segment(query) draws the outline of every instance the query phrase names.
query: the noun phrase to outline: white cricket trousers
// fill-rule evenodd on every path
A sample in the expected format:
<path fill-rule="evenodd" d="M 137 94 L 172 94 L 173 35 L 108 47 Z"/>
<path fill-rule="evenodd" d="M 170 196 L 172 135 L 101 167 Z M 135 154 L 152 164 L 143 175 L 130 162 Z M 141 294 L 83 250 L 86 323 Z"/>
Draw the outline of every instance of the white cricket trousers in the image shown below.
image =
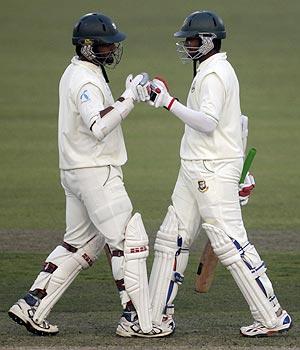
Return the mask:
<path fill-rule="evenodd" d="M 172 202 L 179 220 L 179 233 L 184 239 L 182 248 L 189 248 L 200 231 L 202 223 L 209 223 L 223 230 L 230 237 L 238 242 L 241 247 L 246 247 L 248 244 L 248 250 L 244 251 L 243 260 L 247 262 L 247 266 L 255 270 L 259 276 L 260 287 L 264 292 L 266 296 L 274 307 L 275 313 L 281 307 L 274 293 L 272 284 L 265 272 L 266 270 L 265 266 L 254 246 L 248 243 L 247 234 L 243 223 L 240 204 L 239 202 L 238 187 L 243 164 L 243 158 L 238 159 L 216 160 L 208 161 L 204 160 L 194 161 L 190 161 L 182 160 L 177 182 L 172 197 Z"/>
<path fill-rule="evenodd" d="M 227 235 L 235 239 L 242 244 L 247 241 L 247 235 L 244 226 L 241 213 L 241 208 L 239 203 L 238 188 L 239 181 L 243 164 L 243 158 L 238 159 L 216 160 L 202 160 L 192 161 L 182 160 L 178 177 L 172 197 L 173 205 L 180 222 L 180 230 L 185 230 L 187 237 L 185 244 L 187 248 L 191 245 L 204 222 L 209 223 L 225 231 Z"/>
<path fill-rule="evenodd" d="M 131 202 L 124 187 L 123 180 L 122 171 L 120 167 L 108 166 L 103 167 L 75 169 L 76 170 L 60 170 L 61 182 L 65 191 L 66 199 L 66 232 L 64 236 L 64 242 L 68 244 L 73 248 L 80 249 L 93 239 L 92 244 L 89 248 L 89 254 L 93 261 L 98 257 L 106 242 L 112 250 L 124 250 L 124 245 L 125 231 L 127 224 L 131 217 L 132 209 Z M 52 280 L 52 277 L 58 267 L 64 272 L 64 275 L 67 279 L 69 273 L 68 268 L 68 260 L 73 253 L 71 250 L 59 245 L 50 254 L 47 258 L 46 263 L 33 284 L 30 290 L 47 290 Z M 122 264 L 116 259 L 112 261 L 115 280 L 123 278 Z M 66 284 L 64 291 L 68 287 Z"/>
<path fill-rule="evenodd" d="M 121 167 L 109 166 L 102 166 L 104 167 L 85 168 L 70 170 L 61 170 L 61 183 L 65 191 L 66 199 L 66 232 L 64 238 L 65 242 L 76 248 L 80 248 L 94 236 L 99 233 L 104 236 L 106 242 L 112 249 L 123 250 L 125 230 L 132 213 L 132 205 L 123 183 L 123 176 Z"/>

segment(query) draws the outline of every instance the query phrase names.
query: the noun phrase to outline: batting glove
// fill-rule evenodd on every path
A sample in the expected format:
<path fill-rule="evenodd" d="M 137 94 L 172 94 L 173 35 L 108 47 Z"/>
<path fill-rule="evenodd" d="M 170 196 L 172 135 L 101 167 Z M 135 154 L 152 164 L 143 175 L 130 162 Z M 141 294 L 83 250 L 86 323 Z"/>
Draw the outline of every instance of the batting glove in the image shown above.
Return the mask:
<path fill-rule="evenodd" d="M 169 94 L 168 86 L 166 81 L 162 78 L 156 76 L 150 84 L 151 92 L 150 97 L 150 101 L 149 99 L 148 104 L 155 107 L 155 108 L 164 107 L 169 110 L 173 104 L 176 99 Z"/>
<path fill-rule="evenodd" d="M 142 73 L 137 75 L 134 79 L 132 74 L 129 74 L 127 78 L 125 83 L 126 89 L 121 96 L 122 97 L 126 99 L 126 98 L 130 98 L 134 101 L 139 102 L 144 101 L 148 101 L 150 98 L 150 86 L 149 75 L 146 73 Z"/>
<path fill-rule="evenodd" d="M 243 183 L 241 184 L 239 184 L 239 198 L 240 204 L 241 206 L 245 206 L 248 202 L 253 189 L 255 188 L 255 180 L 253 176 L 248 172 Z"/>

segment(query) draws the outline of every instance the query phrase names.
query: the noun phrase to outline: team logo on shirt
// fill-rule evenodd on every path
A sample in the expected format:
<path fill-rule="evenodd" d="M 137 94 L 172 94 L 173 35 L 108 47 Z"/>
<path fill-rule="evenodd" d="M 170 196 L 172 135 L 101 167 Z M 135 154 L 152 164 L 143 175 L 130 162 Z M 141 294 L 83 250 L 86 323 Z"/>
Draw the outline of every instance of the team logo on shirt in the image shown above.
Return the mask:
<path fill-rule="evenodd" d="M 198 182 L 198 190 L 203 193 L 204 192 L 206 192 L 209 188 L 207 185 L 205 180 L 201 180 L 199 181 Z"/>
<path fill-rule="evenodd" d="M 82 103 L 86 102 L 90 100 L 90 96 L 89 95 L 88 90 L 84 90 L 80 96 L 80 99 Z"/>
<path fill-rule="evenodd" d="M 191 88 L 191 92 L 192 94 L 195 90 L 195 84 L 193 84 Z"/>

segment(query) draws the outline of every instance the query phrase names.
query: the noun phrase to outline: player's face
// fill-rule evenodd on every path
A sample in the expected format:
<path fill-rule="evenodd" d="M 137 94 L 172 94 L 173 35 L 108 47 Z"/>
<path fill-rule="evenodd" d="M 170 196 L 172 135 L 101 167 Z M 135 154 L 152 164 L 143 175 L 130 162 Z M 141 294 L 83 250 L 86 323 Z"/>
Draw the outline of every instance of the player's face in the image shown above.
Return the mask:
<path fill-rule="evenodd" d="M 98 46 L 97 49 L 97 53 L 99 53 L 101 58 L 101 60 L 105 61 L 108 65 L 113 63 L 114 59 L 112 53 L 114 53 L 116 51 L 117 47 L 115 43 L 111 43 L 109 44 L 103 44 Z"/>
<path fill-rule="evenodd" d="M 195 56 L 198 52 L 198 50 L 201 45 L 201 39 L 199 38 L 186 38 L 186 39 L 184 43 L 184 47 L 185 46 L 187 51 L 191 57 Z"/>

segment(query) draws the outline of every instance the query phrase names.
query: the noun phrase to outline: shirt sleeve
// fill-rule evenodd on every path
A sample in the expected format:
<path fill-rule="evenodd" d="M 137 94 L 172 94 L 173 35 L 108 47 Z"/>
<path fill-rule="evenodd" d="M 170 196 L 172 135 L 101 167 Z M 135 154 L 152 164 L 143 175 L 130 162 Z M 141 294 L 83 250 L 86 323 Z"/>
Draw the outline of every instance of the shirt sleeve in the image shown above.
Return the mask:
<path fill-rule="evenodd" d="M 218 123 L 215 119 L 201 111 L 196 111 L 189 108 L 175 100 L 170 110 L 170 111 L 180 119 L 186 124 L 195 130 L 200 132 L 209 133 L 213 132 L 216 127 L 217 127 Z"/>
<path fill-rule="evenodd" d="M 103 105 L 104 98 L 102 93 L 100 89 L 92 83 L 88 83 L 81 87 L 77 96 L 76 104 L 79 112 L 86 126 L 90 129 L 96 115 L 99 115 L 99 112 L 104 109 L 104 103 Z"/>
<path fill-rule="evenodd" d="M 225 88 L 219 77 L 215 73 L 211 73 L 206 76 L 203 80 L 201 85 L 200 96 L 200 111 L 210 116 L 218 123 L 224 104 L 225 100 Z"/>

